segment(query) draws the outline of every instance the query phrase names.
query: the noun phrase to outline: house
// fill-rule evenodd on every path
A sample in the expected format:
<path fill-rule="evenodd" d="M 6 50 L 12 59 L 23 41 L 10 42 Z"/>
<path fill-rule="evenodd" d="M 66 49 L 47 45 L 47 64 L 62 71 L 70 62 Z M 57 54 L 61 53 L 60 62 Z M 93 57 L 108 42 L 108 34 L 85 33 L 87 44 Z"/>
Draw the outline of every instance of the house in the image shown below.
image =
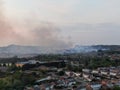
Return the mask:
<path fill-rule="evenodd" d="M 110 71 L 109 75 L 110 73 L 110 76 L 117 76 L 117 72 L 113 71 Z"/>
<path fill-rule="evenodd" d="M 17 66 L 15 67 L 22 67 L 26 64 L 28 64 L 28 62 L 18 62 L 14 64 Z"/>
<path fill-rule="evenodd" d="M 101 73 L 101 75 L 107 75 L 105 76 L 109 75 L 109 72 L 105 70 L 102 70 Z"/>
<path fill-rule="evenodd" d="M 12 63 L 8 63 L 10 62 L 6 63 L 0 63 L 0 66 L 4 66 L 7 67 L 12 66 Z"/>
<path fill-rule="evenodd" d="M 23 62 L 18 62 L 14 64 L 18 67 L 22 67 L 27 64 L 33 64 L 42 63 L 42 62 L 34 60 L 31 60 Z"/>
<path fill-rule="evenodd" d="M 99 74 L 99 70 L 94 70 L 90 73 L 95 74 Z"/>
<path fill-rule="evenodd" d="M 37 84 L 38 82 L 38 84 L 43 82 L 51 80 L 51 77 L 49 76 L 45 78 L 43 78 L 41 79 L 36 81 Z"/>
<path fill-rule="evenodd" d="M 84 74 L 83 72 L 83 78 L 84 78 L 88 81 L 92 81 L 93 77 L 93 76 L 89 74 Z"/>
<path fill-rule="evenodd" d="M 82 69 L 82 72 L 85 73 L 90 73 L 92 71 L 89 69 Z"/>

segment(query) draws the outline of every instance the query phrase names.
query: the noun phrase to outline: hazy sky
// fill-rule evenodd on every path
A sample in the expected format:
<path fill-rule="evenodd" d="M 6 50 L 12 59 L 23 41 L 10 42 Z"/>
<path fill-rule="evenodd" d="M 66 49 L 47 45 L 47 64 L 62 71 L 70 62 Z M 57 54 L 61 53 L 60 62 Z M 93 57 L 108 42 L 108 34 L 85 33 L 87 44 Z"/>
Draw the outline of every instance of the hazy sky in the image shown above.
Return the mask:
<path fill-rule="evenodd" d="M 8 24 L 7 25 L 1 28 L 5 29 L 0 31 L 3 32 L 7 29 L 4 27 L 8 26 L 7 27 L 8 30 L 4 33 L 4 37 L 5 38 L 0 41 L 0 45 L 16 44 L 33 45 L 49 45 L 47 46 L 57 45 L 61 47 L 67 46 L 67 44 L 77 44 L 84 45 L 105 44 L 120 44 L 120 0 L 0 0 L 2 1 L 0 5 L 1 5 L 0 9 L 1 11 L 0 16 L 4 16 L 5 20 L 2 19 L 1 21 L 6 21 L 4 22 Z M 8 36 L 12 37 L 11 38 L 10 40 Z M 8 29 L 10 27 L 13 29 Z"/>

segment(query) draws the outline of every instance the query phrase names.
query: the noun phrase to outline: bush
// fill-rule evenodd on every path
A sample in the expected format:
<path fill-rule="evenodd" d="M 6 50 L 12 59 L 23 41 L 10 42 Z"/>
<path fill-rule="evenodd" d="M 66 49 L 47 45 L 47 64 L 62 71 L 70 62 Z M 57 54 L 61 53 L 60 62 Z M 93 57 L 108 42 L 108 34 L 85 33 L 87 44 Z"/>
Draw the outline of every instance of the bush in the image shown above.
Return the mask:
<path fill-rule="evenodd" d="M 114 85 L 113 90 L 120 90 L 120 87 L 119 86 L 115 86 Z"/>

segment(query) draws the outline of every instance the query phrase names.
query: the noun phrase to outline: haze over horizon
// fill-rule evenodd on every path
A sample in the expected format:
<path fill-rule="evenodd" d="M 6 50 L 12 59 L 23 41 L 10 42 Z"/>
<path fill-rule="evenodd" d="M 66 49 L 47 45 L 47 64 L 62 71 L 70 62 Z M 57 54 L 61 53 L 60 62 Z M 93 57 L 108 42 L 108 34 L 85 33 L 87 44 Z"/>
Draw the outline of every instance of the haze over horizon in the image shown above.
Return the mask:
<path fill-rule="evenodd" d="M 0 46 L 5 46 L 13 44 L 18 45 L 25 45 L 32 46 L 30 45 L 44 46 L 49 48 L 53 48 L 58 49 L 68 48 L 74 45 L 100 45 L 98 44 L 107 45 L 120 45 L 120 4 L 119 6 L 120 0 L 89 0 L 36 0 L 0 0 Z"/>

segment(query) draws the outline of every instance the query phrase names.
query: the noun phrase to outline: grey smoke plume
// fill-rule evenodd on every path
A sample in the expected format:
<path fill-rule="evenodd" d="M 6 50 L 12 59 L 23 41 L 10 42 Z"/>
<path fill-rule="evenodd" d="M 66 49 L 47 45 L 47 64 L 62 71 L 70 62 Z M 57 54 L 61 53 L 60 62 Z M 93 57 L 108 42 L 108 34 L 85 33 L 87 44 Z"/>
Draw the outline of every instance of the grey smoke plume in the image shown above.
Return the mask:
<path fill-rule="evenodd" d="M 8 21 L 4 14 L 3 12 L 4 12 L 3 2 L 1 0 L 0 2 L 0 44 L 3 45 L 6 43 L 10 42 L 11 41 L 15 40 L 14 36 L 15 38 L 17 35 L 14 31 L 12 26 L 10 24 L 9 19 Z M 18 35 L 18 37 L 19 37 L 19 36 Z"/>
<path fill-rule="evenodd" d="M 72 44 L 67 41 L 63 40 L 63 38 L 62 37 L 58 37 L 60 36 L 59 33 L 60 32 L 59 28 L 58 28 L 52 24 L 50 23 L 44 22 L 38 21 L 40 20 L 34 21 L 32 21 L 28 23 L 29 22 L 23 22 L 21 23 L 25 23 L 27 24 L 23 24 L 19 25 L 15 23 L 13 24 L 9 24 L 13 22 L 11 21 L 5 17 L 4 13 L 4 9 L 1 2 L 0 3 L 0 45 L 18 44 L 23 45 L 37 45 L 43 47 L 47 49 L 56 50 L 64 49 L 70 47 L 71 45 Z"/>
<path fill-rule="evenodd" d="M 26 29 L 25 29 L 27 33 L 23 35 L 25 36 L 22 37 L 25 37 L 25 38 L 27 43 L 35 45 L 39 45 L 43 47 L 55 49 L 56 51 L 56 49 L 60 49 L 69 48 L 71 45 L 71 43 L 67 41 L 63 40 L 62 36 L 61 38 L 59 34 L 60 33 L 60 29 L 53 25 L 53 24 L 45 22 L 41 22 L 37 21 L 35 22 L 33 21 L 29 24 L 27 24 Z M 26 37 L 27 36 L 27 39 Z"/>

